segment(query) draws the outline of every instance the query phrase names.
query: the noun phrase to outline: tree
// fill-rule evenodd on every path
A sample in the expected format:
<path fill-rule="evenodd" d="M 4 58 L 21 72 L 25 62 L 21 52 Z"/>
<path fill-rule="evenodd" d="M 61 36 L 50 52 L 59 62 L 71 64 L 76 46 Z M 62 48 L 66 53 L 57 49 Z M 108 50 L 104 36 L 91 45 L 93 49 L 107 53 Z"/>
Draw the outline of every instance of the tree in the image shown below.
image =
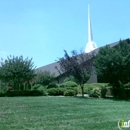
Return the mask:
<path fill-rule="evenodd" d="M 54 77 L 54 74 L 52 74 L 48 71 L 42 71 L 44 72 L 40 71 L 37 71 L 36 73 L 37 75 L 35 79 L 35 84 L 48 85 L 49 85 L 49 83 L 53 81 Z"/>
<path fill-rule="evenodd" d="M 84 96 L 84 84 L 89 80 L 91 73 L 92 69 L 93 53 L 89 54 L 83 53 L 78 54 L 76 51 L 72 51 L 71 54 L 71 55 L 70 57 L 66 50 L 64 50 L 64 57 L 60 58 L 59 58 L 58 62 L 60 66 L 60 70 L 64 73 L 70 76 L 73 76 L 78 84 L 80 85 L 82 92 L 82 96 Z"/>
<path fill-rule="evenodd" d="M 75 78 L 73 76 L 69 76 L 63 80 L 65 81 L 63 82 L 66 82 L 71 81 L 76 82 Z"/>
<path fill-rule="evenodd" d="M 130 80 L 130 41 L 128 38 L 127 40 L 119 41 L 119 44 L 112 48 L 108 46 L 104 47 L 100 49 L 98 54 L 96 56 L 94 60 L 94 64 L 98 77 L 100 77 L 101 81 L 104 82 L 110 83 L 113 87 L 114 88 L 119 88 L 122 86 L 119 84 L 125 84 L 129 82 Z"/>
<path fill-rule="evenodd" d="M 23 84 L 32 80 L 35 76 L 35 71 L 34 62 L 33 64 L 32 59 L 27 59 L 29 58 L 24 59 L 23 56 L 18 56 L 20 57 L 16 56 L 17 57 L 13 56 L 8 56 L 6 60 L 3 60 L 2 58 L 0 69 L 0 79 L 1 81 L 6 83 L 11 86 L 16 90 L 20 90 L 23 89 Z"/>

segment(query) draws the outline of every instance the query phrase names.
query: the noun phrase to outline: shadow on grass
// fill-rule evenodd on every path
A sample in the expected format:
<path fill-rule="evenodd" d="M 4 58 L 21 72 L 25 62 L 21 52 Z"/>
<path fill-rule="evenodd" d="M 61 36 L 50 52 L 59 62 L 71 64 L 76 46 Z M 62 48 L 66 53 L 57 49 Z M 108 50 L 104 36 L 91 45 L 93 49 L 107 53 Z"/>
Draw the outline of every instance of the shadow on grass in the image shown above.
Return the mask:
<path fill-rule="evenodd" d="M 81 99 L 99 99 L 108 100 L 119 101 L 123 101 L 130 102 L 130 99 L 121 99 L 113 97 L 100 98 L 90 97 L 83 96 L 85 97 L 79 96 L 74 96 L 74 98 Z"/>
<path fill-rule="evenodd" d="M 104 98 L 104 99 L 116 101 L 125 101 L 130 102 L 130 99 L 124 99 L 112 97 L 108 97 Z"/>

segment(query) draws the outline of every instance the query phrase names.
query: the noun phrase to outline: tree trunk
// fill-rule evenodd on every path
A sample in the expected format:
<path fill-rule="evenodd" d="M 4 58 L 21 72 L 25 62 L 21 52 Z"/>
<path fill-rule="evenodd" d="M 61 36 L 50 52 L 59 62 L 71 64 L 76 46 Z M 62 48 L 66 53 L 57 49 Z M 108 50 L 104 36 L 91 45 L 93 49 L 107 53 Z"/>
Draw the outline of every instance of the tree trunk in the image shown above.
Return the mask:
<path fill-rule="evenodd" d="M 81 86 L 82 93 L 82 97 L 84 97 L 84 84 L 79 85 Z"/>

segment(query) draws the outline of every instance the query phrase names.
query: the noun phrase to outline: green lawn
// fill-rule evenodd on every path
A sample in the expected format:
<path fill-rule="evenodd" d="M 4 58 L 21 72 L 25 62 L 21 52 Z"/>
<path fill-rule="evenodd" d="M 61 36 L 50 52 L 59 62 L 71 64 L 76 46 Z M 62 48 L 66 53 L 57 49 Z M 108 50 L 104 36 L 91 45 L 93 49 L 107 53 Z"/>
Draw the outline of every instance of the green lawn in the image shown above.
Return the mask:
<path fill-rule="evenodd" d="M 9 97 L 2 97 L 4 98 L 0 98 L 0 130 L 118 130 L 117 124 L 118 120 L 123 119 L 127 122 L 130 118 L 130 102 L 128 101 L 124 101 L 105 99 L 80 98 L 70 97 Z"/>

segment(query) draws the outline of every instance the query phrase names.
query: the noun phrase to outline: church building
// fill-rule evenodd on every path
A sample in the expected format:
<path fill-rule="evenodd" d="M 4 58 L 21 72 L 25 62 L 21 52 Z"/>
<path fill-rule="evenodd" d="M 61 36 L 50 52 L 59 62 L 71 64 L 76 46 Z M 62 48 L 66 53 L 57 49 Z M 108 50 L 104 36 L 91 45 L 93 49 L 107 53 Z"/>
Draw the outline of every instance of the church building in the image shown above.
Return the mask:
<path fill-rule="evenodd" d="M 58 70 L 60 70 L 60 66 L 58 62 L 53 62 L 55 63 L 50 64 L 37 68 L 38 71 L 49 71 L 52 75 L 54 72 L 55 76 L 55 80 L 54 83 L 62 83 L 66 77 L 64 73 L 59 73 Z M 92 28 L 91 23 L 90 12 L 90 8 L 88 4 L 88 43 L 86 44 L 85 53 L 89 53 L 94 52 L 96 54 L 97 54 L 100 48 L 97 48 L 97 46 L 95 42 L 93 41 Z M 91 74 L 91 76 L 87 83 L 95 83 L 99 82 L 97 80 L 97 76 L 94 69 L 93 70 Z M 112 47 L 118 44 L 120 42 L 116 42 L 108 45 L 110 45 L 110 47 Z"/>

